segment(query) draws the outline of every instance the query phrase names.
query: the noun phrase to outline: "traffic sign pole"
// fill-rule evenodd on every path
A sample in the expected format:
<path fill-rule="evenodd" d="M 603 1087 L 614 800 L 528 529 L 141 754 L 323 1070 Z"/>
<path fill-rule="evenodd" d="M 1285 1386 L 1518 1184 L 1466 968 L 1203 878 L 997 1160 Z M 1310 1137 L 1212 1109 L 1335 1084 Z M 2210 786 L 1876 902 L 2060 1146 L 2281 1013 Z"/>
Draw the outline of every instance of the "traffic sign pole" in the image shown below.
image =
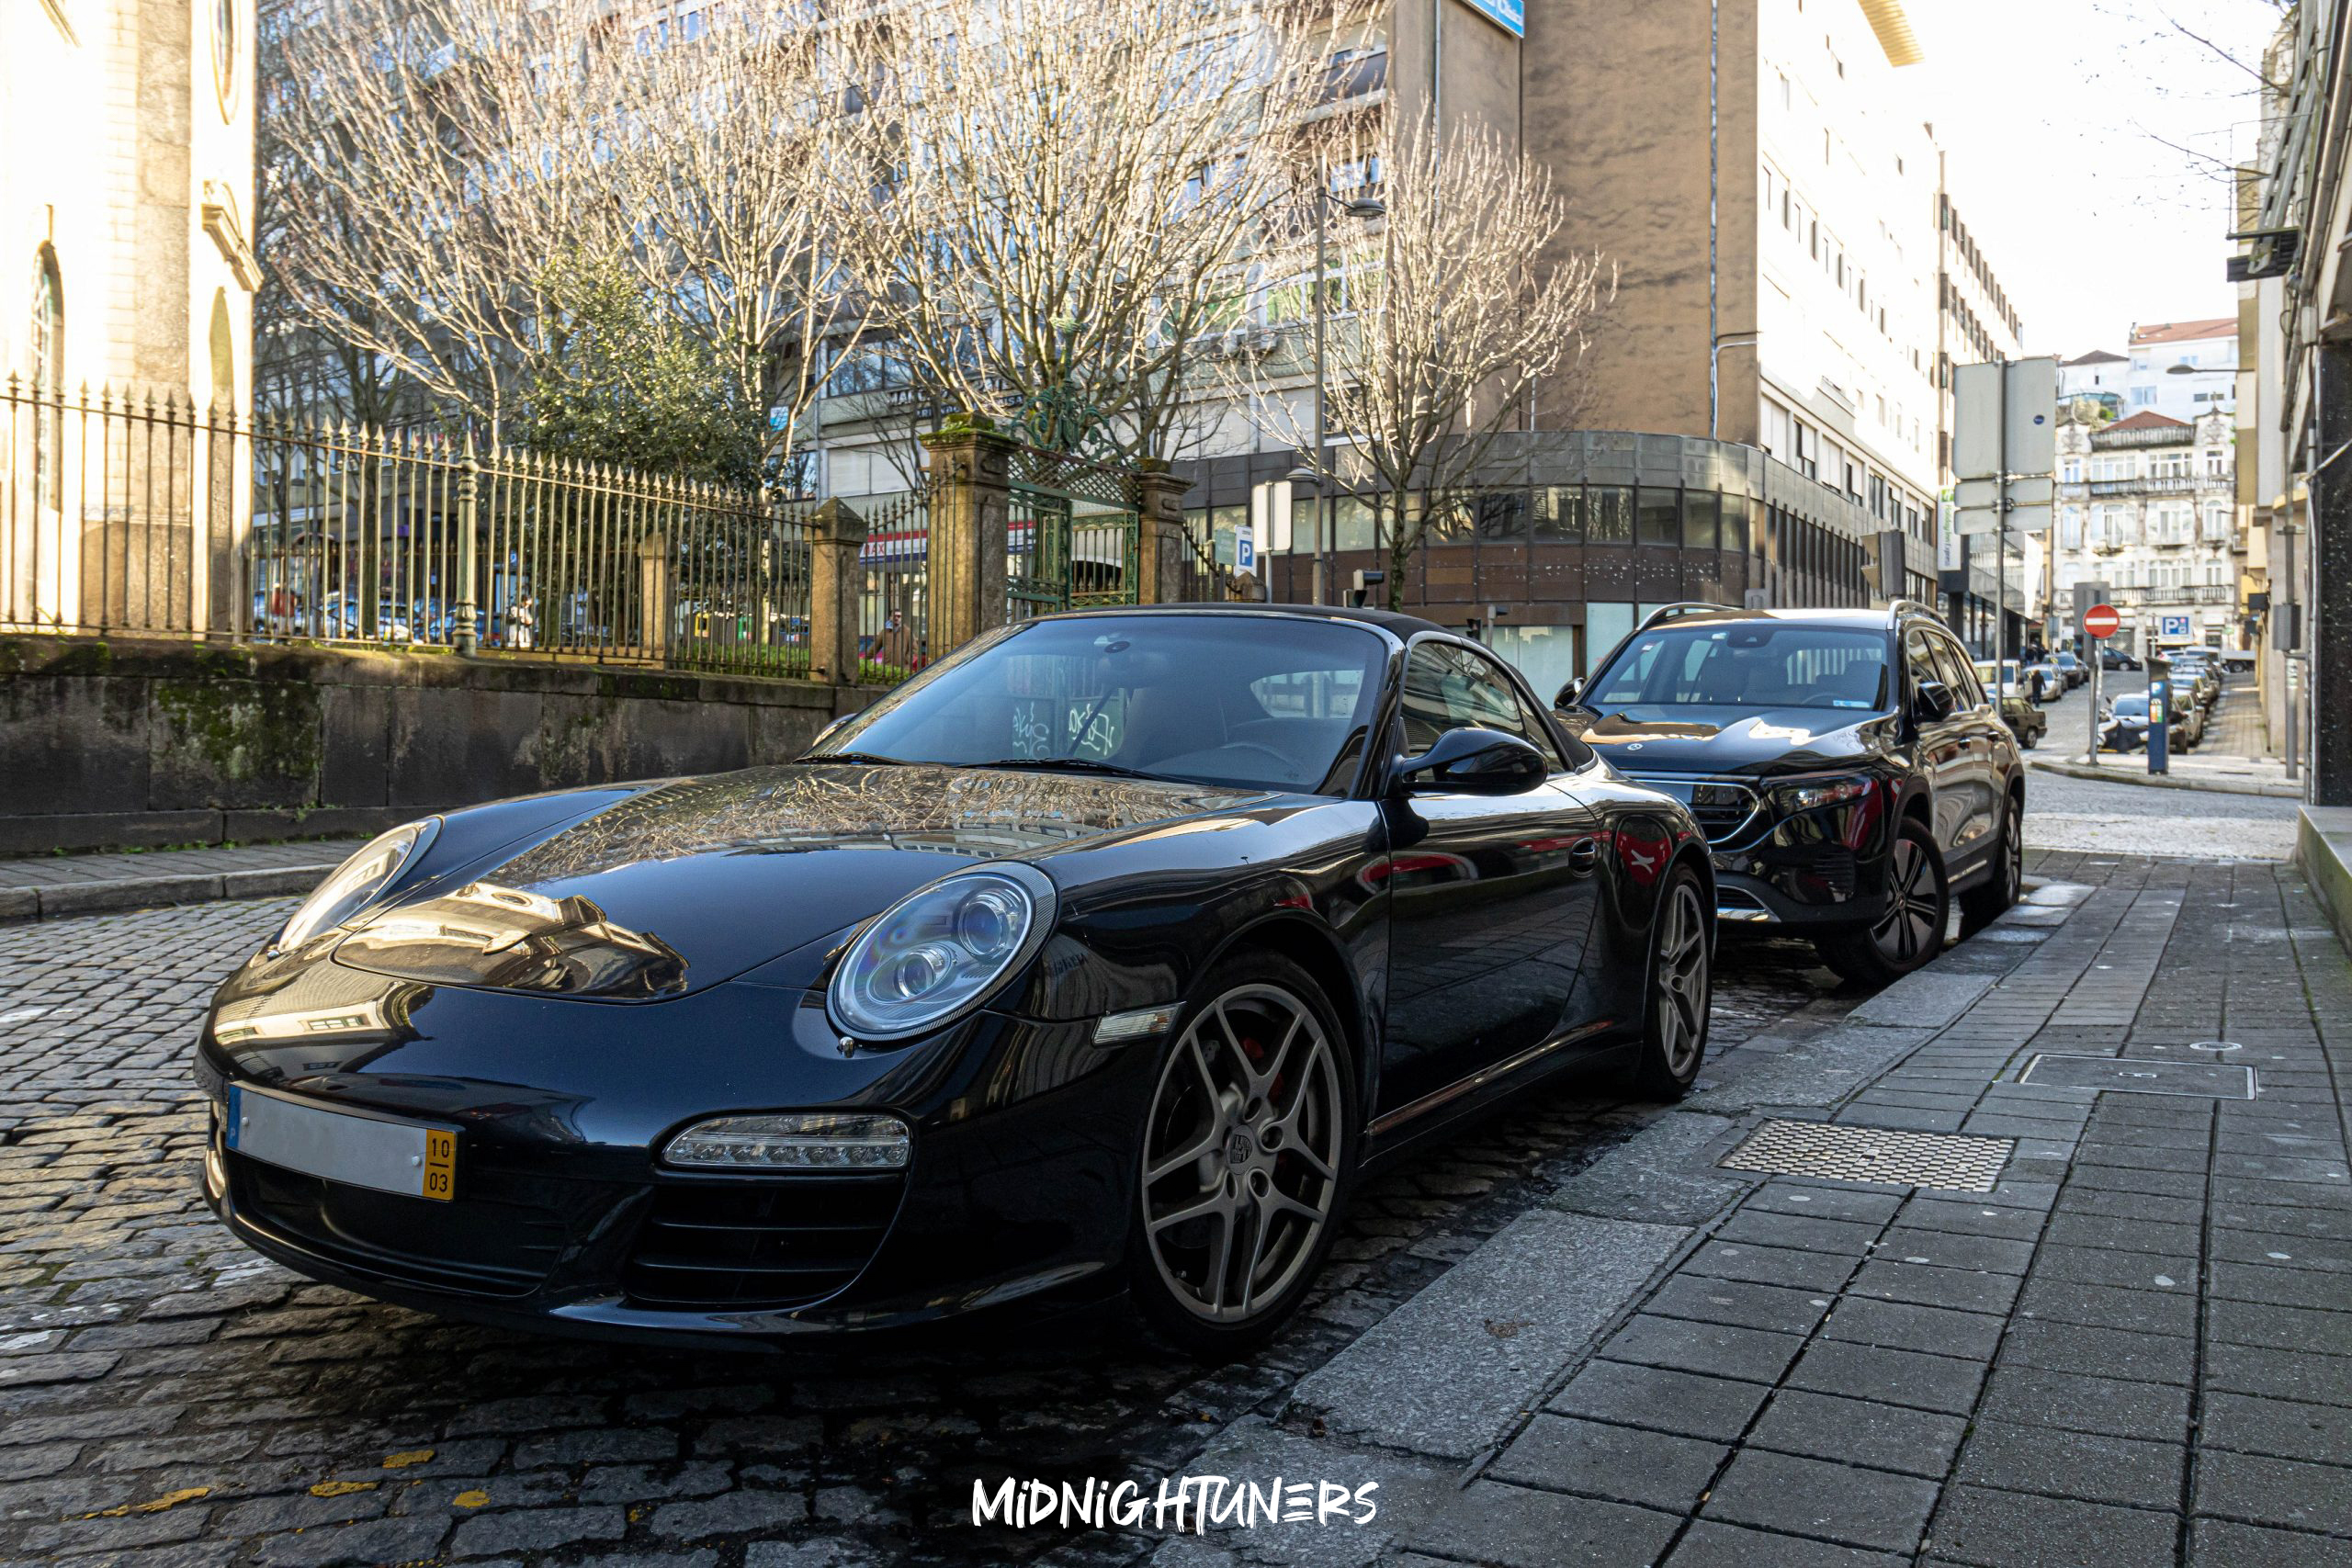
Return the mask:
<path fill-rule="evenodd" d="M 2089 606 L 2081 614 L 2080 622 L 2085 637 L 2084 647 L 2091 666 L 2089 691 L 2088 739 L 2086 753 L 2088 766 L 2098 766 L 2099 697 L 2103 682 L 2103 661 L 2098 645 L 2113 635 L 2120 626 L 2120 615 L 2111 605 L 2102 603 Z"/>

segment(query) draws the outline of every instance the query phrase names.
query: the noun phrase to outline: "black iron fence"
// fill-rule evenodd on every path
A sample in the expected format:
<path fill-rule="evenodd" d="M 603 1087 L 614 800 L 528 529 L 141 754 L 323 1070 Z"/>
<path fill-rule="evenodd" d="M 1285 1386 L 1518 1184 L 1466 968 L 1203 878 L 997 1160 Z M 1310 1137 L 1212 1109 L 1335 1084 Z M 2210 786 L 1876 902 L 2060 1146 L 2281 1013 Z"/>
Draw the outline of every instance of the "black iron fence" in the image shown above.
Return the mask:
<path fill-rule="evenodd" d="M 474 446 L 439 432 L 239 419 L 171 397 L 42 393 L 12 378 L 0 389 L 0 632 L 160 635 L 401 646 L 797 676 L 810 669 L 810 504 L 776 502 L 759 492 Z M 928 518 L 920 496 L 894 507 L 888 526 L 920 570 Z"/>

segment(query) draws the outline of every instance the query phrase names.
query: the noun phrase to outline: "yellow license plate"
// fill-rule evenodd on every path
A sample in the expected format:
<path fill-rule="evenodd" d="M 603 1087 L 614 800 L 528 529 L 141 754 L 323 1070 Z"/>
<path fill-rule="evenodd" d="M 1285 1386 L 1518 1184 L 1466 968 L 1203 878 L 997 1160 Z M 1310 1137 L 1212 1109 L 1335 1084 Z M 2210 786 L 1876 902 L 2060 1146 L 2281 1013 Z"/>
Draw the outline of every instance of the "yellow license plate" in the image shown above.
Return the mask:
<path fill-rule="evenodd" d="M 457 1149 L 457 1134 L 453 1132 L 437 1129 L 426 1129 L 425 1152 L 421 1194 L 424 1198 L 444 1201 L 450 1201 L 454 1195 L 454 1180 Z"/>

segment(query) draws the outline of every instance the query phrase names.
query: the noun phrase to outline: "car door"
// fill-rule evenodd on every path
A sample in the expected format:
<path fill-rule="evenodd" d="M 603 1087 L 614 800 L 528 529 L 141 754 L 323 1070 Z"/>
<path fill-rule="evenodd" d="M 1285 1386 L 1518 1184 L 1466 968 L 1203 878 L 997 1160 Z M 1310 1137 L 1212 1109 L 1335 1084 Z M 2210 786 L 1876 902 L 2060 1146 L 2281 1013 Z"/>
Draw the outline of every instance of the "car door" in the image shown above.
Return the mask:
<path fill-rule="evenodd" d="M 1975 764 L 1970 751 L 1971 727 L 1966 702 L 1974 685 L 1954 686 L 1954 675 L 1940 664 L 1932 633 L 1916 621 L 1905 627 L 1902 639 L 1910 718 L 1917 730 L 1920 766 L 1930 792 L 1933 833 L 1948 869 L 1953 867 L 1955 855 L 1962 852 L 1970 829 L 1972 784 Z M 1919 689 L 1929 682 L 1949 689 L 1955 705 L 1950 716 L 1932 721 L 1917 702 Z"/>
<path fill-rule="evenodd" d="M 1987 694 L 1976 677 L 1975 667 L 1957 643 L 1935 626 L 1917 622 L 1910 630 L 1925 637 L 1955 703 L 1949 727 L 1962 747 L 1961 763 L 1951 777 L 1956 796 L 1957 832 L 1945 847 L 1948 872 L 1957 874 L 1990 850 L 1996 840 L 2002 778 L 2001 759 L 2008 732 L 1996 696 Z"/>
<path fill-rule="evenodd" d="M 1603 850 L 1595 813 L 1573 793 L 1556 737 L 1516 683 L 1485 654 L 1449 639 L 1423 637 L 1407 649 L 1394 746 L 1403 755 L 1419 754 L 1447 729 L 1475 726 L 1513 733 L 1538 748 L 1553 770 L 1544 783 L 1512 795 L 1461 794 L 1423 787 L 1383 801 L 1391 836 L 1388 852 L 1374 868 L 1388 894 L 1390 986 L 1377 1111 L 1385 1113 L 1407 1108 L 1465 1077 L 1554 1039 L 1591 1003 L 1577 977 L 1600 901 L 1597 890 Z"/>

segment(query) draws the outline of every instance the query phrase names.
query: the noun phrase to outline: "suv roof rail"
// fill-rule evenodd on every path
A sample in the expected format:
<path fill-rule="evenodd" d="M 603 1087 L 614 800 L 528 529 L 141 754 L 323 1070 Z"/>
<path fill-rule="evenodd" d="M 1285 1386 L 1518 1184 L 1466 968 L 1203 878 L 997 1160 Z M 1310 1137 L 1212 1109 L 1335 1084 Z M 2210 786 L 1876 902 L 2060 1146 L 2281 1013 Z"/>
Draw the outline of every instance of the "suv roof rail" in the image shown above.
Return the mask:
<path fill-rule="evenodd" d="M 1940 620 L 1940 613 L 1931 604 L 1927 602 L 1906 597 L 1900 597 L 1890 601 L 1888 608 L 1891 614 L 1900 614 L 1906 611 L 1917 612 Z"/>
<path fill-rule="evenodd" d="M 1694 614 L 1723 612 L 1748 614 L 1744 607 L 1709 602 L 1679 602 L 1660 606 L 1644 617 L 1635 629 L 1645 630 L 1663 621 Z"/>

